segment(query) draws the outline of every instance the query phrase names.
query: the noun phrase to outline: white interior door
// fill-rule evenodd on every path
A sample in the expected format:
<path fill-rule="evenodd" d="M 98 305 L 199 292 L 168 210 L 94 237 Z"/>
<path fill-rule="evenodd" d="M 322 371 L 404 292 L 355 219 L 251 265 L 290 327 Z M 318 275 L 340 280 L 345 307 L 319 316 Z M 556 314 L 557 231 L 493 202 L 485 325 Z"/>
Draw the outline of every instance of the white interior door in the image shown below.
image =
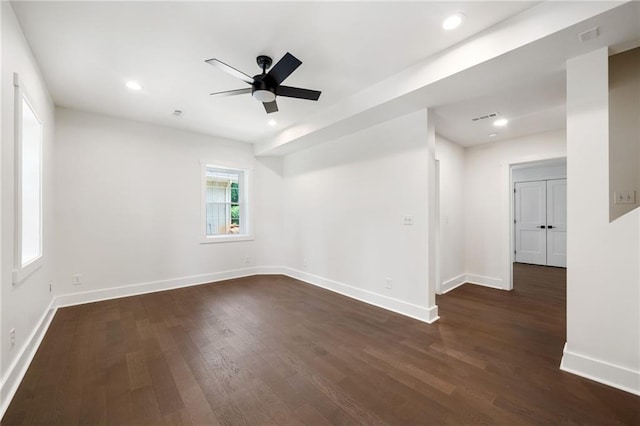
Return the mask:
<path fill-rule="evenodd" d="M 546 220 L 547 227 L 546 231 L 547 235 L 547 266 L 566 267 L 567 239 L 567 225 L 566 221 L 567 213 L 567 179 L 547 180 L 547 222 Z"/>
<path fill-rule="evenodd" d="M 518 262 L 545 265 L 547 264 L 546 217 L 546 181 L 535 181 L 533 182 L 519 182 L 515 184 L 515 252 L 515 261 Z"/>

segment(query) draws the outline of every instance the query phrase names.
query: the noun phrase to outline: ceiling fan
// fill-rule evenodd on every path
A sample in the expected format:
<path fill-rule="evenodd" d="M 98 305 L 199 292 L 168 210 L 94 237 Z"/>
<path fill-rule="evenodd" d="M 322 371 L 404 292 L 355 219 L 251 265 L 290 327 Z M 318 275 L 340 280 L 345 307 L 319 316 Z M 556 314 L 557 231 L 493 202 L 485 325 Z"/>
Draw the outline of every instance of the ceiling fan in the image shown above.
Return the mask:
<path fill-rule="evenodd" d="M 322 93 L 319 91 L 281 85 L 282 82 L 300 66 L 302 62 L 288 52 L 267 72 L 265 71 L 271 67 L 272 61 L 271 57 L 263 55 L 258 56 L 256 60 L 258 65 L 262 69 L 262 73 L 252 77 L 238 70 L 215 58 L 204 61 L 237 78 L 238 78 L 252 86 L 247 88 L 212 93 L 209 95 L 230 96 L 250 93 L 257 100 L 262 102 L 267 113 L 278 112 L 278 107 L 276 101 L 276 96 L 281 96 L 302 99 L 317 101 Z"/>

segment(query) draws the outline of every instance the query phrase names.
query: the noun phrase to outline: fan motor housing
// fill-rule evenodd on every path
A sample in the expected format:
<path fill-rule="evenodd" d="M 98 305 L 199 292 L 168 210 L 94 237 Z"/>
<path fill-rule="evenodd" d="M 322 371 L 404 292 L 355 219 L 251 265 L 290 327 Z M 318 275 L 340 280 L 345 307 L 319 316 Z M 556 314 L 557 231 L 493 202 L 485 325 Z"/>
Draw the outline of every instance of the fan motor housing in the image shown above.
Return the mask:
<path fill-rule="evenodd" d="M 265 78 L 265 75 L 257 75 L 255 76 L 254 77 L 254 81 L 252 85 L 252 95 L 255 91 L 260 90 L 264 90 L 269 91 L 275 94 L 275 88 L 273 84 L 270 84 L 269 78 Z"/>

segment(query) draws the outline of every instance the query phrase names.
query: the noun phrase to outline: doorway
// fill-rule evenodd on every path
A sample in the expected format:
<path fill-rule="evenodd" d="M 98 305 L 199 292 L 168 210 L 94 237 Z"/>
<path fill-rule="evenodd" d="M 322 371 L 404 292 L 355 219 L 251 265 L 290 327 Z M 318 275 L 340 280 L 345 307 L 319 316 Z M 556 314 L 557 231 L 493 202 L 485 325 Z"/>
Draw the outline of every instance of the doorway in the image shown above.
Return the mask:
<path fill-rule="evenodd" d="M 546 160 L 536 161 L 511 165 L 511 210 L 512 214 L 511 227 L 512 240 L 511 263 L 518 263 L 566 268 L 567 248 L 566 242 L 567 228 L 566 214 L 567 208 L 567 190 L 566 157 Z"/>
<path fill-rule="evenodd" d="M 539 180 L 518 182 L 514 182 L 514 210 L 515 262 L 547 266 L 566 267 L 566 233 L 567 179 L 557 179 Z"/>

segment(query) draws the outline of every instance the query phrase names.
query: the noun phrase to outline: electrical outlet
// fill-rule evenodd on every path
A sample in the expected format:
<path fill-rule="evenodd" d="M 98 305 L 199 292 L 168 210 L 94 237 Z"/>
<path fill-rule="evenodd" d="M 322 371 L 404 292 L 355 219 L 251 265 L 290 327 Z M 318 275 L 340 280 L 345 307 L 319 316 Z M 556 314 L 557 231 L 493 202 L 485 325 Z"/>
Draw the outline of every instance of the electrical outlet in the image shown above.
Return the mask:
<path fill-rule="evenodd" d="M 413 216 L 411 215 L 405 215 L 403 219 L 403 224 L 408 226 L 413 225 Z"/>
<path fill-rule="evenodd" d="M 245 257 L 244 263 L 246 264 L 250 264 L 251 262 L 251 258 L 247 256 L 248 257 Z"/>
<path fill-rule="evenodd" d="M 14 347 L 15 345 L 15 328 L 12 328 L 10 331 L 10 341 L 11 347 Z"/>
<path fill-rule="evenodd" d="M 81 285 L 82 283 L 82 276 L 79 274 L 77 274 L 72 276 L 72 284 L 75 285 Z"/>
<path fill-rule="evenodd" d="M 302 265 L 303 267 L 307 267 L 308 265 L 308 260 L 307 258 L 303 258 L 302 261 Z"/>
<path fill-rule="evenodd" d="M 393 280 L 390 278 L 386 278 L 385 281 L 385 288 L 387 289 L 391 289 L 393 285 Z"/>

